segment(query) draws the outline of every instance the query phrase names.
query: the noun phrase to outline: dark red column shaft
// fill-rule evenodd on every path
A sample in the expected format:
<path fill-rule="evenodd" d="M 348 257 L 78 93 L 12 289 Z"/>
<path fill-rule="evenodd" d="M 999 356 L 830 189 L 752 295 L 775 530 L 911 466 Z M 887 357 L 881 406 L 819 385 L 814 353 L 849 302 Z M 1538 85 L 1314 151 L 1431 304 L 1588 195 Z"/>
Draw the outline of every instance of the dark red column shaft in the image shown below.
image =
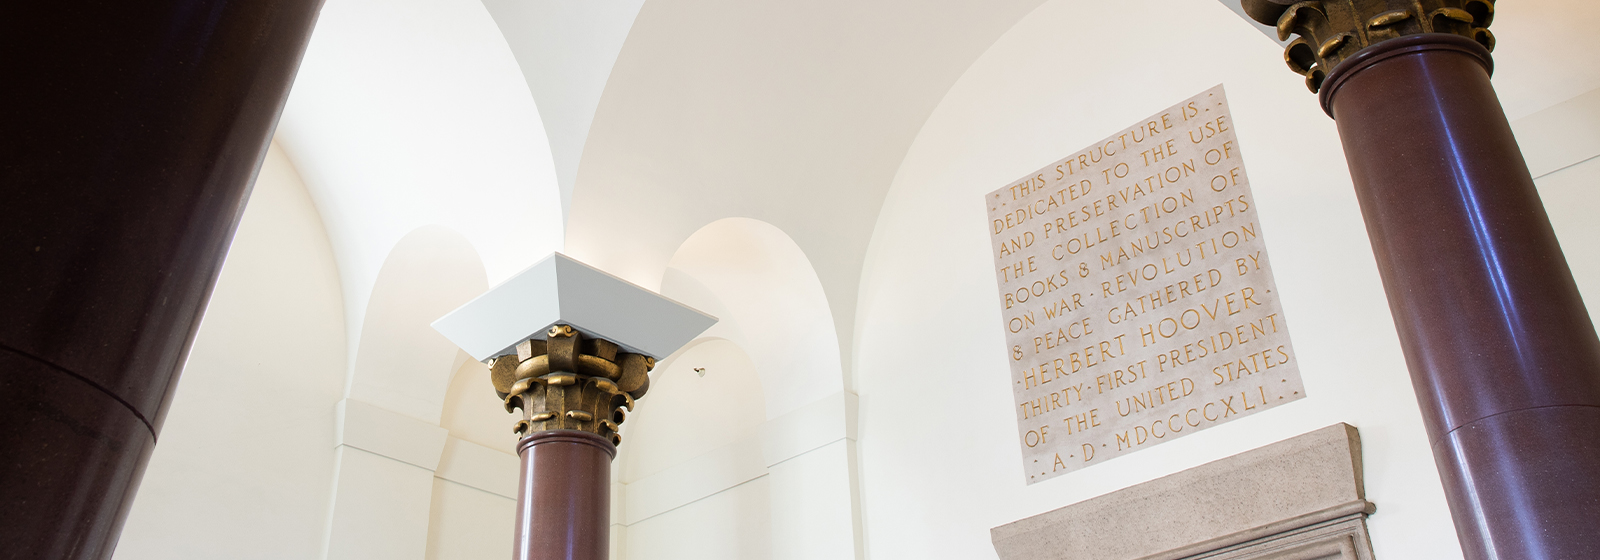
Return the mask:
<path fill-rule="evenodd" d="M 597 435 L 580 431 L 561 430 L 538 432 L 521 440 L 518 446 L 521 468 L 513 559 L 518 560 L 604 560 L 608 558 L 610 465 L 615 453 L 614 444 Z"/>
<path fill-rule="evenodd" d="M 11 1 L 0 6 L 0 225 L 0 505 L 0 558 L 95 559 L 110 557 L 187 350 L 308 39 L 321 0 L 146 0 L 127 2 Z"/>
<path fill-rule="evenodd" d="M 1454 35 L 1430 34 L 1404 37 L 1375 45 L 1342 63 L 1326 80 L 1322 102 L 1335 118 L 1461 542 L 1468 559 L 1600 559 L 1600 343 L 1491 83 L 1489 53 L 1477 43 Z"/>

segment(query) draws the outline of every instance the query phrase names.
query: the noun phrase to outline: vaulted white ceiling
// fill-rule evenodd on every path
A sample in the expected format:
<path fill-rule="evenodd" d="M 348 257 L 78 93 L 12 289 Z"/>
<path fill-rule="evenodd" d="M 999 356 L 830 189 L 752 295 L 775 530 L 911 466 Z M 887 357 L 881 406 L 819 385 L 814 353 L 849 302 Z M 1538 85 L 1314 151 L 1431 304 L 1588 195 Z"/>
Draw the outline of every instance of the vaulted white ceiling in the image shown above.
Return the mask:
<path fill-rule="evenodd" d="M 559 182 L 563 216 L 570 205 L 572 191 L 590 126 L 615 61 L 644 0 L 483 0 L 514 54 L 537 104 L 547 134 Z"/>
<path fill-rule="evenodd" d="M 561 247 L 561 215 L 550 148 L 533 98 L 512 53 L 484 5 L 477 0 L 329 0 L 323 8 L 277 130 L 277 140 L 289 154 L 320 211 L 340 269 L 350 342 L 359 341 L 369 297 L 385 260 L 402 237 L 421 227 L 439 224 L 463 236 L 479 254 L 490 283 L 496 283 Z"/>
<path fill-rule="evenodd" d="M 844 0 L 801 2 L 751 2 L 740 0 L 651 0 L 642 6 L 611 72 L 587 138 L 569 213 L 566 251 L 643 286 L 655 287 L 675 249 L 701 226 L 726 217 L 754 218 L 775 225 L 793 238 L 815 267 L 831 308 L 844 356 L 848 356 L 860 268 L 884 194 L 913 138 L 950 86 L 1002 33 L 1039 4 L 1041 0 L 1009 0 L 989 2 L 859 2 Z"/>
<path fill-rule="evenodd" d="M 358 341 L 379 270 L 400 238 L 423 226 L 444 226 L 471 242 L 491 285 L 556 249 L 647 287 L 658 288 L 671 257 L 696 230 L 724 218 L 750 218 L 773 225 L 791 238 L 814 268 L 835 325 L 848 389 L 860 274 L 888 187 L 925 122 L 963 72 L 1044 0 L 902 2 L 688 0 L 329 0 L 323 11 L 276 136 L 294 162 L 318 206 L 339 264 L 351 341 Z M 1600 4 L 1552 0 L 1527 0 L 1502 6 L 1496 83 L 1513 119 L 1600 86 L 1600 37 L 1582 26 L 1600 14 Z M 1061 32 L 1111 45 L 1129 35 L 1088 23 Z M 1262 56 L 1274 56 L 1277 47 L 1262 38 Z M 1028 83 L 994 83 L 992 88 L 1027 88 Z M 1218 33 L 1249 33 L 1248 23 Z M 937 263 L 929 263 L 930 282 L 938 277 Z"/>

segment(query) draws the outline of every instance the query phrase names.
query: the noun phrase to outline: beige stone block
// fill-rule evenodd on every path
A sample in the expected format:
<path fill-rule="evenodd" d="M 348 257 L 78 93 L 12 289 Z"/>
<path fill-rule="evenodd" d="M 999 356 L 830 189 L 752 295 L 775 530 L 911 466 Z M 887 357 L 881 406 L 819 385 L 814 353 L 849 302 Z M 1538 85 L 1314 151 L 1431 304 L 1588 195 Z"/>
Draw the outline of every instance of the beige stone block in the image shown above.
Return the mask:
<path fill-rule="evenodd" d="M 1375 509 L 1364 495 L 1359 436 L 1356 428 L 1341 423 L 1184 471 L 991 529 L 992 540 L 1001 560 L 1093 559 L 1098 560 L 1149 560 L 1185 558 L 1298 531 L 1348 516 L 1360 522 Z M 1359 546 L 1367 548 L 1364 526 L 1359 533 Z"/>

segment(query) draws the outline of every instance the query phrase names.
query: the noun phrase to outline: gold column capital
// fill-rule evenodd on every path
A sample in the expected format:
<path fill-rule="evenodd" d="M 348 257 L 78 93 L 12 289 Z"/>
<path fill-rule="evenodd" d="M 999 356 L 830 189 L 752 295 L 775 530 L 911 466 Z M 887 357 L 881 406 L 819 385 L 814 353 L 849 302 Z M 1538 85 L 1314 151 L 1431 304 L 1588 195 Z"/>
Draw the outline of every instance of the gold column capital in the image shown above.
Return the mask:
<path fill-rule="evenodd" d="M 1296 36 L 1284 49 L 1284 59 L 1291 70 L 1304 76 L 1307 87 L 1313 93 L 1319 92 L 1326 77 L 1343 61 L 1370 46 L 1403 36 L 1434 33 L 1452 34 L 1468 38 L 1492 51 L 1495 37 L 1487 30 L 1494 17 L 1494 0 L 1313 0 L 1296 2 L 1292 0 L 1242 0 L 1243 7 L 1250 17 L 1264 24 L 1276 26 L 1280 41 Z"/>
<path fill-rule="evenodd" d="M 621 440 L 618 430 L 637 399 L 644 395 L 649 385 L 648 372 L 656 365 L 653 358 L 639 354 L 622 352 L 619 345 L 605 339 L 586 336 L 568 325 L 555 325 L 541 336 L 526 340 L 516 346 L 516 352 L 489 359 L 491 380 L 507 411 L 522 410 L 522 419 L 516 423 L 515 432 L 523 437 L 539 431 L 578 430 L 596 434 L 619 446 Z"/>

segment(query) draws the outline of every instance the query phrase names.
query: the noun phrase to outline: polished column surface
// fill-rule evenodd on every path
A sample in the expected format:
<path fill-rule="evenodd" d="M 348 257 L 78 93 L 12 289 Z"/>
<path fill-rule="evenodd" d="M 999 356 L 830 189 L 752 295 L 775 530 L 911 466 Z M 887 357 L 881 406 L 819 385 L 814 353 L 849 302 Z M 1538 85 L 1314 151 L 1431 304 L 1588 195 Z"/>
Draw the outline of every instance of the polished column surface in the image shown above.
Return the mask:
<path fill-rule="evenodd" d="M 1478 42 L 1460 36 L 1434 33 L 1395 38 L 1367 48 L 1340 63 L 1324 82 L 1320 98 L 1337 125 L 1464 551 L 1468 559 L 1539 559 L 1600 558 L 1600 384 L 1600 344 L 1489 78 L 1490 53 Z"/>
<path fill-rule="evenodd" d="M 617 448 L 608 440 L 592 433 L 574 430 L 538 431 L 520 441 L 517 448 L 521 461 L 521 470 L 513 558 L 517 560 L 606 560 L 608 553 L 610 464 Z"/>
<path fill-rule="evenodd" d="M 0 505 L 0 558 L 109 558 L 190 343 L 315 21 L 321 0 L 235 1 L 158 1 L 133 2 L 10 2 L 0 8 L 0 107 L 0 316 Z"/>

